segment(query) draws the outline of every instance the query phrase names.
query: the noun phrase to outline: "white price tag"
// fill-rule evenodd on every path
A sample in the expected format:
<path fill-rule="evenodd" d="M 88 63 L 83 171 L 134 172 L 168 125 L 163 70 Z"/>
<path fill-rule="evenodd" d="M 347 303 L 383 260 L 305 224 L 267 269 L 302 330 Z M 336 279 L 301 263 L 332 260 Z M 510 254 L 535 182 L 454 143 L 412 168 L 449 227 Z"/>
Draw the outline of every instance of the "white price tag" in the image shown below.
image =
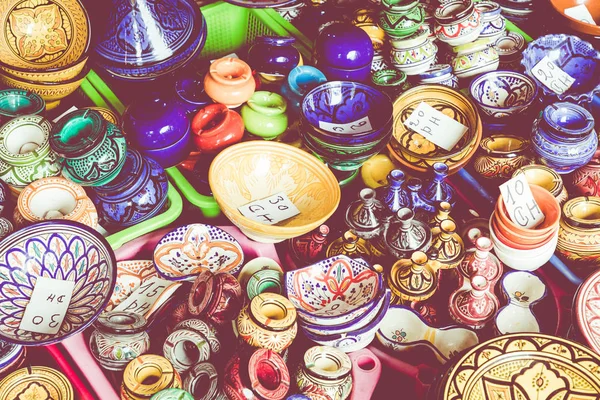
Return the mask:
<path fill-rule="evenodd" d="M 593 18 L 593 17 L 588 9 L 585 4 L 581 4 L 574 7 L 564 9 L 564 14 L 570 17 L 579 21 L 594 25 L 597 25 Z"/>
<path fill-rule="evenodd" d="M 257 222 L 269 225 L 273 225 L 300 214 L 300 212 L 287 196 L 285 193 L 281 192 L 260 200 L 257 200 L 242 206 L 238 208 L 241 214 Z"/>
<path fill-rule="evenodd" d="M 30 332 L 46 334 L 55 334 L 59 331 L 67 311 L 70 303 L 75 282 L 71 281 L 67 281 L 44 277 L 38 277 L 29 302 L 26 308 L 22 319 L 19 328 Z"/>
<path fill-rule="evenodd" d="M 349 123 L 343 124 L 337 124 L 321 121 L 319 121 L 319 127 L 327 131 L 337 133 L 361 133 L 370 131 L 373 129 L 368 116 L 355 121 Z"/>
<path fill-rule="evenodd" d="M 575 81 L 575 79 L 569 75 L 556 65 L 554 63 L 547 55 L 537 64 L 531 70 L 535 77 L 543 84 L 557 94 L 561 94 L 568 90 L 572 86 Z"/>
<path fill-rule="evenodd" d="M 114 308 L 115 311 L 127 311 L 146 316 L 148 316 L 168 298 L 182 283 L 166 280 L 158 277 L 153 277 L 145 282 L 124 301 Z"/>
<path fill-rule="evenodd" d="M 406 127 L 422 135 L 427 139 L 438 146 L 450 152 L 467 131 L 468 127 L 449 117 L 425 103 L 421 102 L 404 122 Z"/>
<path fill-rule="evenodd" d="M 524 174 L 520 174 L 516 177 L 511 179 L 500 186 L 500 189 L 504 203 L 512 221 L 524 228 L 533 228 L 543 222 L 545 217 L 534 199 L 530 188 Z"/>

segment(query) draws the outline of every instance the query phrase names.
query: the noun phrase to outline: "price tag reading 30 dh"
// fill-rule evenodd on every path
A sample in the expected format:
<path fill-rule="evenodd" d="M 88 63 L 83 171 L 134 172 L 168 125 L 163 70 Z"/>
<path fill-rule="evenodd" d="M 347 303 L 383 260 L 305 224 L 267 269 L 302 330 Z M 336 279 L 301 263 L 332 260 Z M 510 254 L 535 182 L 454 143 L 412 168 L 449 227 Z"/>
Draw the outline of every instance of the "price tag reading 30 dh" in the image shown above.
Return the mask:
<path fill-rule="evenodd" d="M 452 150 L 469 128 L 430 106 L 424 102 L 421 102 L 404 122 L 406 127 L 420 134 L 433 143 L 442 148 L 448 151 Z"/>
<path fill-rule="evenodd" d="M 22 319 L 19 328 L 31 332 L 46 334 L 55 334 L 59 331 L 67 311 L 70 303 L 75 282 L 71 281 L 67 281 L 44 277 L 38 277 L 29 302 L 26 308 Z"/>
<path fill-rule="evenodd" d="M 575 81 L 576 80 L 559 67 L 547 56 L 546 56 L 537 64 L 531 70 L 534 76 L 543 84 L 557 94 L 561 94 L 568 90 L 572 86 Z"/>
<path fill-rule="evenodd" d="M 272 225 L 300 214 L 299 210 L 291 201 L 284 192 L 282 192 L 260 200 L 257 200 L 242 206 L 238 208 L 242 215 L 257 222 L 269 225 Z"/>

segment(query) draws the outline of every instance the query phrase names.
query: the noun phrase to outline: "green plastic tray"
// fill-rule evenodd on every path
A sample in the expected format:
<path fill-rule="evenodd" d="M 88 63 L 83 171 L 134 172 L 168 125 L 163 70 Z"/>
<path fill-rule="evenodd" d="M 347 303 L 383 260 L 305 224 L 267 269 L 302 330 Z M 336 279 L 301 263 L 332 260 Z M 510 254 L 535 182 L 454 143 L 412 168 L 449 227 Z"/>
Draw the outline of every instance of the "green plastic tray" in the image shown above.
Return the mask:
<path fill-rule="evenodd" d="M 169 184 L 167 198 L 168 208 L 158 215 L 131 227 L 126 228 L 116 233 L 107 236 L 106 239 L 114 250 L 118 249 L 124 244 L 148 233 L 166 226 L 173 222 L 181 215 L 183 208 L 183 202 L 180 195 L 173 185 Z M 124 108 L 121 103 L 119 108 L 114 101 L 108 101 L 101 95 L 92 82 L 97 76 L 96 72 L 90 71 L 87 78 L 81 83 L 81 90 L 96 106 L 111 109 L 120 114 L 123 112 Z"/>
<path fill-rule="evenodd" d="M 206 19 L 208 32 L 207 40 L 200 56 L 200 60 L 210 60 L 245 49 L 260 35 L 287 36 L 292 36 L 296 38 L 295 46 L 301 53 L 305 61 L 309 61 L 312 56 L 312 42 L 289 22 L 283 18 L 274 9 L 254 9 L 241 7 L 223 2 L 218 2 L 201 7 L 202 13 Z M 177 168 L 173 167 L 166 170 L 172 182 L 189 202 L 200 209 L 205 218 L 214 218 L 220 215 L 221 211 L 213 197 L 200 194 Z M 95 72 L 91 71 L 87 79 L 94 88 L 101 101 L 110 104 L 111 108 L 120 114 L 126 108 L 110 88 Z"/>

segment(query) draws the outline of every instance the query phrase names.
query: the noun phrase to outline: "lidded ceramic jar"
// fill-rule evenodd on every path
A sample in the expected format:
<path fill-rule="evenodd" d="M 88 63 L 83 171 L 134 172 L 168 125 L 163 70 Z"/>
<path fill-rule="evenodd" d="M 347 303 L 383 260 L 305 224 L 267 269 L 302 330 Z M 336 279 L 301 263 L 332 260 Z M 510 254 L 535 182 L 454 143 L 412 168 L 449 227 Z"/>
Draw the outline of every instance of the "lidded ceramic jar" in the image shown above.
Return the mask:
<path fill-rule="evenodd" d="M 183 384 L 184 389 L 189 393 L 193 394 L 193 400 L 215 400 L 220 399 L 221 389 L 219 383 L 219 375 L 214 365 L 209 362 L 203 362 L 201 363 L 197 363 L 188 373 L 184 379 Z"/>
<path fill-rule="evenodd" d="M 376 198 L 376 194 L 375 190 L 368 188 L 360 190 L 359 199 L 351 203 L 347 208 L 345 217 L 346 223 L 360 238 L 367 240 L 377 237 L 383 232 L 384 228 L 386 210 L 380 200 Z"/>
<path fill-rule="evenodd" d="M 432 231 L 432 234 L 435 238 L 440 232 L 440 226 L 443 221 L 448 220 L 455 222 L 453 218 L 450 215 L 452 209 L 452 205 L 448 202 L 439 202 L 436 207 L 436 214 L 429 221 L 429 225 Z"/>
<path fill-rule="evenodd" d="M 94 357 L 104 368 L 114 371 L 120 371 L 125 369 L 128 363 L 139 356 L 148 352 L 150 348 L 150 338 L 146 330 L 146 320 L 143 315 L 124 311 L 114 311 L 105 314 L 101 314 L 95 323 L 96 329 L 92 332 L 89 342 L 90 349 Z"/>
<path fill-rule="evenodd" d="M 385 244 L 390 254 L 400 259 L 408 259 L 412 253 L 416 251 L 425 251 L 430 248 L 432 236 L 430 228 L 424 223 L 415 219 L 413 211 L 408 208 L 402 208 L 397 212 L 396 217 L 390 224 L 385 234 Z"/>
<path fill-rule="evenodd" d="M 480 175 L 485 178 L 492 179 L 496 178 L 509 179 L 515 171 L 524 165 L 530 163 L 532 160 L 529 154 L 529 140 L 523 138 L 518 136 L 508 135 L 492 135 L 482 139 L 479 146 L 479 152 L 474 161 L 473 166 L 474 170 Z"/>
<path fill-rule="evenodd" d="M 19 228 L 29 224 L 51 219 L 64 219 L 79 222 L 92 228 L 96 229 L 98 225 L 98 214 L 95 206 L 82 187 L 71 181 L 62 177 L 47 177 L 35 181 L 30 184 L 20 193 L 14 215 L 14 220 Z"/>
<path fill-rule="evenodd" d="M 10 186 L 13 191 L 19 191 L 35 180 L 47 177 L 59 175 L 61 171 L 61 167 L 54 153 L 50 150 L 49 139 L 52 127 L 51 123 L 43 117 L 38 115 L 29 115 L 14 118 L 0 127 L 0 179 Z"/>
<path fill-rule="evenodd" d="M 426 300 L 434 295 L 438 286 L 438 272 L 439 264 L 432 260 L 422 251 L 414 251 L 410 258 L 398 260 L 393 266 L 388 276 L 388 285 L 392 291 L 394 297 L 407 301 L 422 301 Z"/>
<path fill-rule="evenodd" d="M 341 237 L 333 241 L 328 247 L 326 253 L 327 258 L 339 255 L 345 255 L 354 258 L 362 258 L 366 260 L 371 260 L 372 256 L 368 242 L 361 238 L 360 239 L 352 229 L 344 233 Z"/>
<path fill-rule="evenodd" d="M 431 248 L 436 249 L 438 254 L 436 261 L 438 262 L 441 269 L 450 269 L 455 268 L 463 261 L 465 254 L 465 246 L 461 237 L 456 231 L 456 225 L 454 221 L 447 219 L 440 222 L 439 227 L 439 233 L 433 238 Z"/>
<path fill-rule="evenodd" d="M 531 164 L 522 167 L 515 171 L 512 177 L 514 177 L 520 174 L 524 174 L 526 179 L 529 184 L 533 184 L 541 187 L 549 191 L 557 200 L 561 206 L 567 201 L 569 196 L 561 176 L 552 169 L 543 165 Z M 574 180 L 576 176 L 579 176 L 576 171 L 572 176 Z M 588 193 L 588 195 L 596 195 L 594 194 Z"/>
<path fill-rule="evenodd" d="M 408 37 L 400 39 L 394 39 L 390 40 L 391 47 L 390 58 L 392 65 L 399 70 L 410 76 L 419 74 L 429 69 L 435 60 L 438 48 L 429 38 L 426 30 L 420 29 Z"/>
<path fill-rule="evenodd" d="M 161 211 L 167 200 L 168 182 L 165 171 L 156 161 L 141 154 L 136 150 L 131 149 L 127 150 L 125 164 L 114 180 L 101 186 L 93 187 L 90 192 L 90 197 L 97 208 L 101 223 L 107 228 L 125 227 L 134 225 L 153 217 Z"/>
<path fill-rule="evenodd" d="M 192 368 L 195 364 L 209 360 L 211 356 L 211 349 L 208 340 L 201 332 L 183 327 L 178 327 L 166 337 L 163 347 L 163 353 L 166 359 L 170 361 L 176 371 L 183 374 Z"/>
<path fill-rule="evenodd" d="M 412 35 L 415 32 L 422 26 L 425 18 L 425 12 L 417 0 L 410 0 L 406 1 L 400 0 L 387 0 L 382 2 L 382 10 L 379 15 L 378 24 L 385 32 L 389 37 L 396 38 L 400 38 Z"/>
<path fill-rule="evenodd" d="M 228 273 L 220 273 L 214 274 L 205 268 L 196 278 L 190 292 L 188 299 L 188 309 L 190 314 L 194 316 L 201 316 L 207 318 L 216 325 L 223 325 L 235 319 L 239 313 L 243 303 L 243 298 L 242 289 L 237 279 L 232 275 Z"/>
<path fill-rule="evenodd" d="M 384 64 L 384 68 L 372 73 L 371 82 L 377 89 L 389 96 L 392 101 L 396 100 L 403 90 L 407 88 L 409 84 L 406 82 L 407 76 L 404 72 L 388 67 Z"/>
<path fill-rule="evenodd" d="M 600 197 L 594 196 L 584 197 L 576 197 L 567 201 L 563 206 L 558 235 L 557 252 L 568 261 L 575 272 L 582 277 L 586 276 L 595 268 L 600 267 Z"/>
<path fill-rule="evenodd" d="M 497 70 L 499 65 L 499 57 L 494 47 L 488 44 L 487 40 L 481 39 L 476 41 L 460 45 L 453 48 L 454 56 L 451 63 L 455 76 L 460 79 L 470 77 L 492 71 Z"/>
<path fill-rule="evenodd" d="M 273 293 L 264 293 L 259 296 L 254 297 L 249 304 L 242 309 L 236 321 L 236 326 L 239 337 L 252 347 L 263 348 L 278 352 L 281 352 L 290 346 L 296 336 L 298 328 L 297 323 L 297 313 L 295 308 L 291 302 L 285 297 L 281 295 Z"/>
<path fill-rule="evenodd" d="M 76 110 L 65 115 L 53 126 L 50 137 L 50 147 L 58 155 L 63 166 L 63 175 L 76 183 L 85 186 L 98 186 L 106 184 L 115 178 L 125 163 L 127 146 L 125 137 L 117 126 L 105 120 L 100 113 L 94 110 L 87 109 L 85 110 Z"/>
<path fill-rule="evenodd" d="M 291 256 L 298 267 L 309 265 L 325 258 L 325 254 L 329 241 L 330 228 L 326 225 L 321 225 L 316 229 L 304 235 L 290 239 L 289 243 Z"/>
<path fill-rule="evenodd" d="M 179 107 L 184 109 L 188 116 L 192 115 L 202 108 L 212 103 L 211 99 L 206 95 L 202 81 L 193 76 L 184 76 L 176 81 L 173 96 L 173 100 L 178 103 Z"/>
<path fill-rule="evenodd" d="M 446 181 L 448 177 L 449 169 L 448 165 L 442 162 L 438 162 L 433 164 L 432 168 L 433 176 L 428 185 L 421 190 L 420 195 L 421 199 L 429 205 L 429 212 L 435 212 L 435 206 L 440 202 L 448 202 L 453 205 L 455 201 L 454 198 L 456 194 L 454 188 L 449 184 Z"/>
<path fill-rule="evenodd" d="M 279 75 L 286 75 L 301 62 L 301 56 L 298 50 L 293 46 L 296 41 L 295 37 L 283 36 L 258 36 L 248 51 L 248 61 L 252 68 L 260 73 Z"/>
<path fill-rule="evenodd" d="M 506 23 L 504 18 L 502 15 L 502 10 L 499 4 L 491 1 L 482 1 L 475 4 L 475 8 L 481 15 L 481 21 L 482 29 L 479 35 L 479 38 L 488 40 L 492 45 L 498 39 L 506 33 Z"/>
<path fill-rule="evenodd" d="M 295 381 L 300 392 L 306 395 L 310 398 L 317 398 L 318 394 L 323 393 L 330 399 L 341 400 L 347 399 L 352 391 L 353 383 L 351 374 L 352 364 L 348 355 L 338 349 L 328 346 L 315 346 L 308 349 L 304 355 L 303 362 L 299 367 L 295 376 Z"/>
<path fill-rule="evenodd" d="M 218 103 L 224 104 L 230 108 L 234 108 L 238 107 L 251 98 L 256 88 L 256 84 L 250 66 L 240 59 L 228 57 L 216 60 L 211 64 L 210 69 L 204 79 L 204 86 L 206 94 Z"/>
<path fill-rule="evenodd" d="M 473 0 L 451 0 L 442 2 L 435 12 L 435 18 L 436 22 L 434 30 L 436 36 L 439 40 L 447 43 L 451 46 L 456 46 L 472 42 L 477 39 L 483 27 L 481 23 L 481 15 L 474 5 Z"/>
<path fill-rule="evenodd" d="M 288 124 L 287 107 L 287 103 L 284 97 L 274 92 L 260 91 L 256 91 L 242 108 L 241 113 L 246 130 L 252 134 L 267 140 L 271 140 L 282 134 L 287 128 Z"/>
<path fill-rule="evenodd" d="M 527 44 L 522 35 L 516 32 L 506 32 L 505 34 L 499 37 L 493 45 L 499 56 L 500 63 L 499 68 L 503 70 L 513 70 L 517 71 L 522 70 L 521 62 L 523 50 L 526 48 Z"/>
<path fill-rule="evenodd" d="M 576 170 L 570 175 L 572 189 L 574 194 L 588 196 L 600 196 L 600 152 L 597 151 L 595 155 L 590 162 Z"/>
<path fill-rule="evenodd" d="M 494 292 L 494 285 L 487 279 L 483 276 L 473 272 L 468 279 L 461 277 L 463 283 L 461 287 L 451 294 L 449 305 L 450 316 L 458 323 L 466 325 L 474 329 L 481 329 L 494 318 L 499 308 L 499 301 Z"/>
<path fill-rule="evenodd" d="M 122 400 L 147 400 L 153 395 L 163 390 L 170 388 L 181 388 L 182 381 L 180 376 L 167 359 L 161 356 L 152 354 L 145 354 L 138 357 L 128 363 L 123 373 L 123 379 L 120 396 Z"/>
<path fill-rule="evenodd" d="M 458 271 L 463 278 L 468 278 L 474 275 L 482 276 L 491 287 L 499 280 L 503 273 L 504 266 L 495 255 L 491 253 L 493 246 L 492 241 L 487 237 L 481 236 L 476 239 L 475 243 L 475 247 L 467 251 L 463 260 L 458 267 Z"/>
<path fill-rule="evenodd" d="M 194 318 L 190 318 L 182 321 L 175 325 L 174 330 L 185 329 L 197 332 L 203 335 L 205 339 L 210 347 L 211 354 L 216 354 L 220 353 L 221 349 L 221 345 L 218 336 L 218 332 L 215 327 L 208 322 L 198 319 Z"/>
<path fill-rule="evenodd" d="M 411 208 L 411 199 L 407 189 L 405 186 L 406 175 L 401 169 L 393 169 L 387 176 L 388 185 L 378 188 L 377 191 L 379 198 L 391 213 L 395 214 L 402 208 L 406 207 Z"/>
<path fill-rule="evenodd" d="M 541 115 L 534 121 L 531 140 L 533 149 L 541 163 L 553 169 L 560 174 L 567 174 L 586 164 L 593 158 L 598 146 L 598 138 L 594 128 L 594 119 L 589 111 L 573 103 L 562 102 L 552 104 L 546 107 Z"/>

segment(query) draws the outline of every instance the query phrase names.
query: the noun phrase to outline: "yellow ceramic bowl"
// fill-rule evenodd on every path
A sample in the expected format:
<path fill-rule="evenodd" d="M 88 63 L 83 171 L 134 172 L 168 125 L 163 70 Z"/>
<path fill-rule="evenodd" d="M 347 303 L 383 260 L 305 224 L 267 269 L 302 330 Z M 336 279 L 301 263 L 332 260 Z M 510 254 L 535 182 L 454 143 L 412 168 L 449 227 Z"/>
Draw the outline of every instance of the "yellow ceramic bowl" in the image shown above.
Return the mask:
<path fill-rule="evenodd" d="M 515 171 L 512 177 L 516 177 L 520 174 L 524 174 L 528 183 L 539 186 L 549 191 L 557 200 L 561 206 L 568 200 L 568 194 L 563 182 L 562 177 L 552 169 L 543 165 L 531 164 L 522 167 Z"/>
<path fill-rule="evenodd" d="M 8 66 L 0 65 L 0 70 L 4 73 L 18 79 L 31 81 L 34 82 L 60 82 L 67 81 L 76 77 L 82 72 L 88 60 L 88 56 L 86 55 L 78 61 L 75 64 L 63 67 L 49 69 L 41 71 L 34 71 L 27 69 L 20 69 L 12 68 Z"/>
<path fill-rule="evenodd" d="M 37 71 L 68 66 L 77 62 L 86 52 L 90 43 L 90 24 L 88 15 L 80 0 L 1 0 L 0 5 L 0 21 L 2 28 L 0 35 L 0 62 L 9 68 L 28 69 Z"/>
<path fill-rule="evenodd" d="M 331 171 L 315 157 L 292 146 L 276 142 L 258 141 L 252 141 L 236 144 L 225 149 L 214 158 L 209 170 L 209 181 L 214 197 L 224 214 L 251 239 L 266 243 L 275 243 L 302 235 L 316 228 L 327 220 L 337 208 L 340 201 L 341 193 L 337 180 Z M 269 225 L 255 221 L 242 215 L 237 208 L 251 202 L 263 199 L 283 192 L 299 210 L 300 214 L 273 225 Z"/>
<path fill-rule="evenodd" d="M 468 162 L 475 152 L 481 140 L 482 134 L 482 123 L 475 105 L 463 94 L 447 86 L 430 84 L 418 86 L 403 93 L 394 103 L 394 131 L 393 136 L 388 146 L 390 153 L 398 162 L 415 172 L 424 173 L 436 162 L 445 162 L 450 169 L 449 173 L 454 173 Z M 404 122 L 422 101 L 439 111 L 468 127 L 467 131 L 451 151 L 447 151 L 431 142 L 420 135 L 404 126 Z"/>
<path fill-rule="evenodd" d="M 42 83 L 23 80 L 9 76 L 4 73 L 0 73 L 0 83 L 8 87 L 27 90 L 39 95 L 46 101 L 46 110 L 50 110 L 55 108 L 59 105 L 61 100 L 75 91 L 79 87 L 89 71 L 89 68 L 85 68 L 78 76 L 73 79 L 62 82 Z"/>

